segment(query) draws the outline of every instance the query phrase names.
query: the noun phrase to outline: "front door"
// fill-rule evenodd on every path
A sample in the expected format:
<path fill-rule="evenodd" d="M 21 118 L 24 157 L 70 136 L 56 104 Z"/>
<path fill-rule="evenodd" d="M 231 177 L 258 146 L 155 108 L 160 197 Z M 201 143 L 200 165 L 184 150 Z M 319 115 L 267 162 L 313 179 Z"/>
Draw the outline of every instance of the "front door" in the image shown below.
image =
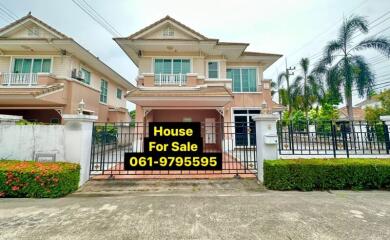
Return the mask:
<path fill-rule="evenodd" d="M 253 119 L 254 116 L 260 114 L 260 110 L 234 110 L 235 134 L 235 138 L 236 146 L 255 146 L 256 144 L 255 127 L 255 123 Z"/>

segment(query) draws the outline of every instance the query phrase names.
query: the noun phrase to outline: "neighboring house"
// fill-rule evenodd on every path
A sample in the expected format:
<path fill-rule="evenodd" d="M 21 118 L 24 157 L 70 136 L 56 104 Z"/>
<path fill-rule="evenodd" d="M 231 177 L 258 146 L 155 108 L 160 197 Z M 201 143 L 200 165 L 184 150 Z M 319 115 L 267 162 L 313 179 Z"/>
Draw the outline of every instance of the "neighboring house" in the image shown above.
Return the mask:
<path fill-rule="evenodd" d="M 376 108 L 381 107 L 381 102 L 374 97 L 376 96 L 374 96 L 361 102 L 355 105 L 355 107 L 362 108 L 362 109 L 366 109 L 368 107 Z"/>
<path fill-rule="evenodd" d="M 78 112 L 79 104 L 83 99 L 85 103 L 84 114 L 98 115 L 98 121 L 111 122 L 130 121 L 127 109 L 125 96 L 126 92 L 133 89 L 133 85 L 72 39 L 54 29 L 38 19 L 28 14 L 28 15 L 0 29 L 0 114 L 20 115 L 27 120 L 48 123 L 60 123 L 62 114 L 74 114 Z"/>
<path fill-rule="evenodd" d="M 270 81 L 263 79 L 263 72 L 283 55 L 245 51 L 249 43 L 224 42 L 204 36 L 172 18 L 168 16 L 156 22 L 127 37 L 114 39 L 131 59 L 138 68 L 137 84 L 138 88 L 132 91 L 127 95 L 127 99 L 136 104 L 136 121 L 144 123 L 153 121 L 160 122 L 179 122 L 186 121 L 201 122 L 206 124 L 206 132 L 221 131 L 212 127 L 218 122 L 231 123 L 242 123 L 246 127 L 236 131 L 241 131 L 245 135 L 254 124 L 252 117 L 259 114 L 265 106 L 269 112 L 281 111 L 285 108 L 272 101 Z M 253 145 L 254 141 L 245 136 L 241 143 Z M 216 137 L 211 137 L 206 143 L 215 141 Z"/>
<path fill-rule="evenodd" d="M 365 119 L 365 110 L 360 107 L 353 107 L 353 120 L 358 121 L 364 121 Z M 348 115 L 347 107 L 345 106 L 338 110 L 339 112 L 339 120 L 343 121 L 348 120 L 349 120 Z"/>

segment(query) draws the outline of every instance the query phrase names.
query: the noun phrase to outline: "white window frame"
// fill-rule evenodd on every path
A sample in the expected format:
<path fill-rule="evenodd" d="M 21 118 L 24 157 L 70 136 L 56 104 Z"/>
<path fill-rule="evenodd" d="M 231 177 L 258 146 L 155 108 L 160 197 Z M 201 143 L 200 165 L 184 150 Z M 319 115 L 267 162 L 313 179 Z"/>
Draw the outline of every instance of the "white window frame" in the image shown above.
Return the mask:
<path fill-rule="evenodd" d="M 175 33 L 174 28 L 170 25 L 169 25 L 163 29 L 162 33 L 163 37 L 174 37 L 175 35 Z"/>
<path fill-rule="evenodd" d="M 99 79 L 101 80 L 100 83 L 100 89 L 99 102 L 103 104 L 107 104 L 108 103 L 109 89 L 108 80 L 103 79 Z M 102 88 L 102 83 L 103 81 L 107 83 L 106 90 L 106 102 L 101 101 L 101 97 L 103 93 Z"/>
<path fill-rule="evenodd" d="M 89 72 L 90 76 L 90 80 L 89 83 L 85 82 L 85 79 L 83 79 L 82 83 L 86 84 L 87 85 L 92 85 L 92 81 L 93 77 L 92 78 L 92 73 L 91 69 L 84 65 L 81 65 L 79 69 L 79 71 L 85 70 L 85 71 Z"/>
<path fill-rule="evenodd" d="M 32 63 L 30 69 L 31 74 L 32 72 L 32 70 L 34 59 L 50 59 L 51 61 L 50 66 L 50 70 L 48 73 L 44 72 L 38 72 L 41 73 L 51 74 L 53 73 L 53 69 L 54 57 L 52 56 L 38 55 L 34 56 L 24 55 L 14 55 L 10 57 L 11 65 L 10 63 L 9 73 L 12 73 L 14 69 L 15 64 L 15 60 L 18 59 L 32 59 Z"/>
<path fill-rule="evenodd" d="M 122 100 L 123 98 L 123 90 L 120 88 L 116 88 L 116 98 Z M 118 98 L 118 90 L 119 90 L 121 94 L 120 98 Z"/>
<path fill-rule="evenodd" d="M 220 77 L 221 75 L 221 61 L 219 60 L 208 60 L 206 63 L 207 79 L 208 80 L 214 80 L 222 78 Z M 211 62 L 216 62 L 218 65 L 218 74 L 217 78 L 210 78 L 209 73 L 209 63 Z"/>
<path fill-rule="evenodd" d="M 231 121 L 233 124 L 232 134 L 235 135 L 235 119 L 234 117 L 235 115 L 240 116 L 247 116 L 247 122 L 248 124 L 249 116 L 254 116 L 259 115 L 259 114 L 252 114 L 248 113 L 244 114 L 234 114 L 234 110 L 260 110 L 260 114 L 262 110 L 261 107 L 231 107 L 230 109 Z M 234 139 L 234 146 L 239 148 L 240 147 L 245 147 L 243 146 L 236 146 L 236 143 Z M 250 139 L 248 142 L 249 143 Z M 250 144 L 249 146 L 251 146 Z"/>
<path fill-rule="evenodd" d="M 259 80 L 259 67 L 255 66 L 226 66 L 226 78 L 227 76 L 227 70 L 230 69 L 247 69 L 249 68 L 256 69 L 256 91 L 252 92 L 235 92 L 234 90 L 233 79 L 231 79 L 232 85 L 231 84 L 232 93 L 238 93 L 236 94 L 243 93 L 260 93 L 258 92 Z M 242 90 L 242 80 L 240 81 L 241 87 Z"/>
<path fill-rule="evenodd" d="M 157 56 L 152 58 L 152 62 L 151 66 L 152 66 L 151 72 L 154 74 L 155 64 L 155 60 L 158 59 L 169 59 L 173 61 L 175 59 L 189 60 L 190 62 L 190 72 L 188 73 L 193 73 L 193 58 L 184 56 L 177 56 L 173 57 L 169 56 Z M 171 67 L 171 72 L 173 72 L 173 63 Z"/>

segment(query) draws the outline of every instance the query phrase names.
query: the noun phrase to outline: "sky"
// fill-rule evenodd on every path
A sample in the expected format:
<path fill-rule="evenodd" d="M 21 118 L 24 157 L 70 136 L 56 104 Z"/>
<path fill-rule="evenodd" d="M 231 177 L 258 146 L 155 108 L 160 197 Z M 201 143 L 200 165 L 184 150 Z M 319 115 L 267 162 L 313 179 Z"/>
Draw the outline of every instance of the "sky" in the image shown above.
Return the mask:
<path fill-rule="evenodd" d="M 265 71 L 264 77 L 275 80 L 278 74 L 285 69 L 287 59 L 287 66 L 296 67 L 295 75 L 301 74 L 297 63 L 303 57 L 309 57 L 313 66 L 319 58 L 322 50 L 328 41 L 337 38 L 338 28 L 343 18 L 353 15 L 364 15 L 371 24 L 371 29 L 369 35 L 380 33 L 380 35 L 390 37 L 390 0 L 266 0 L 242 1 L 216 0 L 197 0 L 193 1 L 177 0 L 154 1 L 148 0 L 85 0 L 119 32 L 121 36 L 127 36 L 152 23 L 168 15 L 197 31 L 210 38 L 217 38 L 222 41 L 243 42 L 251 43 L 247 50 L 263 52 L 283 54 L 283 58 L 279 60 Z M 112 39 L 113 35 L 98 24 L 71 0 L 0 0 L 1 3 L 19 17 L 26 15 L 30 11 L 36 17 L 74 39 L 97 56 L 124 77 L 134 84 L 137 73 L 137 68 L 121 49 Z M 370 61 L 377 76 L 376 81 L 380 83 L 390 82 L 390 61 L 375 52 L 369 51 L 363 53 Z M 11 21 L 0 10 L 0 26 L 7 24 Z M 361 101 L 355 93 L 353 101 L 354 105 Z M 359 36 L 355 38 L 357 42 L 367 36 Z M 129 104 L 129 108 L 134 108 L 133 104 Z"/>

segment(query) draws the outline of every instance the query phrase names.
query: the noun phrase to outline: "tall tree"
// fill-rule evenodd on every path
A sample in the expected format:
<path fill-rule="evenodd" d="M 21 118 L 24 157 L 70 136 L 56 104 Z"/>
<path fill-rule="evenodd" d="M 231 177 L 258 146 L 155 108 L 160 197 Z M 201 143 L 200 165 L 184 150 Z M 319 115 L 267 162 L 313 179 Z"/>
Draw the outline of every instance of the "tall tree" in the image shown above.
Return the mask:
<path fill-rule="evenodd" d="M 302 70 L 302 76 L 297 76 L 294 81 L 294 82 L 291 86 L 291 95 L 293 103 L 291 104 L 296 108 L 302 109 L 304 112 L 307 120 L 309 110 L 311 109 L 313 104 L 320 101 L 324 94 L 320 84 L 318 84 L 316 77 L 314 73 L 309 72 L 309 68 L 310 62 L 308 58 L 302 58 L 300 62 L 300 66 Z"/>
<path fill-rule="evenodd" d="M 354 44 L 353 40 L 356 33 L 360 32 L 364 34 L 368 34 L 368 22 L 364 17 L 358 16 L 354 16 L 350 18 L 345 19 L 339 31 L 338 38 L 328 43 L 324 50 L 324 56 L 316 70 L 326 70 L 328 87 L 332 92 L 336 91 L 340 93 L 342 88 L 344 91 L 344 97 L 346 101 L 349 119 L 353 121 L 352 100 L 352 88 L 355 86 L 360 97 L 367 96 L 371 91 L 375 80 L 374 75 L 368 63 L 364 57 L 360 55 L 356 52 L 367 49 L 374 49 L 388 57 L 390 57 L 390 42 L 387 38 L 381 37 L 370 37 L 356 44 Z"/>
<path fill-rule="evenodd" d="M 283 72 L 279 74 L 278 79 L 278 87 L 280 88 L 284 81 L 286 81 L 286 85 L 287 85 L 286 89 L 286 93 L 282 93 L 285 94 L 284 98 L 285 98 L 288 109 L 288 112 L 291 113 L 291 99 L 290 82 L 290 76 L 288 70 L 285 71 L 287 72 Z"/>

